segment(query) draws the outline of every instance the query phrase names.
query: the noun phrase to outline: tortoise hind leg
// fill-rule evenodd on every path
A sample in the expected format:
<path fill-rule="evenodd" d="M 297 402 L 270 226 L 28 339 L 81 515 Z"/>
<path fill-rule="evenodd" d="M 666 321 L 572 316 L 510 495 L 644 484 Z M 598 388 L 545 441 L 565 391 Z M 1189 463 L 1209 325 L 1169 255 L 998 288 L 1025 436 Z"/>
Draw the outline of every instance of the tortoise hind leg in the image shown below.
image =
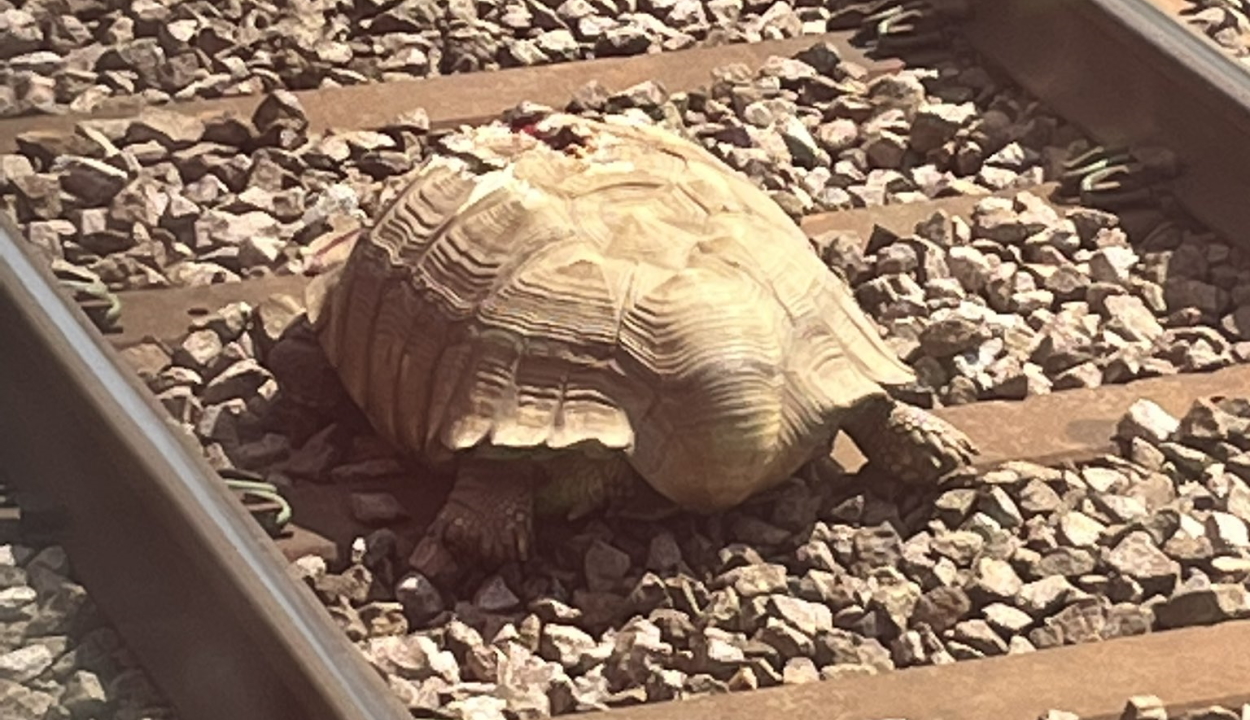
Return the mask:
<path fill-rule="evenodd" d="M 879 399 L 864 402 L 843 422 L 843 428 L 861 450 L 868 461 L 882 467 L 906 483 L 932 483 L 953 470 L 970 463 L 977 451 L 966 435 L 949 423 L 922 409 L 882 395 Z"/>
<path fill-rule="evenodd" d="M 536 515 L 540 517 L 560 517 L 572 522 L 601 510 L 617 507 L 634 496 L 641 481 L 624 458 L 615 453 L 605 457 L 591 457 L 580 451 L 567 451 L 554 454 L 540 463 L 547 481 L 535 492 Z"/>
<path fill-rule="evenodd" d="M 446 502 L 411 555 L 409 564 L 429 577 L 447 574 L 458 564 L 457 559 L 477 560 L 490 564 L 527 560 L 533 544 L 533 495 L 538 469 L 532 463 L 515 460 L 491 460 L 466 457 L 459 466 L 455 482 Z"/>

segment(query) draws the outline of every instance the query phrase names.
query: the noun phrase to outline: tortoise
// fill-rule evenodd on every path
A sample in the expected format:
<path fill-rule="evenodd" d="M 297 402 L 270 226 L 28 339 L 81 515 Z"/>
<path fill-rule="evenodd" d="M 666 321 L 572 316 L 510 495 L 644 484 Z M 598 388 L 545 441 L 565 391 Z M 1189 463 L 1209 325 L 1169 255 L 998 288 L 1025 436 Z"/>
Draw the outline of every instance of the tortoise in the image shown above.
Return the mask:
<path fill-rule="evenodd" d="M 725 510 L 787 479 L 845 431 L 869 460 L 910 483 L 933 482 L 970 461 L 977 451 L 958 429 L 921 409 L 892 399 L 884 387 L 911 382 L 915 375 L 887 346 L 844 282 L 823 264 L 796 223 L 764 192 L 699 146 L 669 131 L 617 116 L 598 121 L 554 112 L 531 122 L 499 122 L 462 131 L 473 158 L 439 154 L 424 162 L 343 257 L 311 281 L 306 293 L 308 330 L 352 400 L 386 441 L 429 462 L 454 462 L 456 477 L 450 494 L 410 560 L 417 569 L 436 572 L 457 557 L 498 563 L 530 556 L 534 515 L 579 515 L 628 498 L 639 478 L 681 509 L 702 514 Z"/>

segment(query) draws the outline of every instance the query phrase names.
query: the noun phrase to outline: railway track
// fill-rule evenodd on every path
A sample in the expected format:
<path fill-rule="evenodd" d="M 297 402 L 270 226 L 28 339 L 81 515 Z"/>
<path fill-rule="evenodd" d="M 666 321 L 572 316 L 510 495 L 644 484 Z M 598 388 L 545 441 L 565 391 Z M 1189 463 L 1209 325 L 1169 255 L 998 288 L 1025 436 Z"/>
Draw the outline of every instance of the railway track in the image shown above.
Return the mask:
<path fill-rule="evenodd" d="M 434 713 L 479 718 L 600 710 L 629 715 L 737 716 L 796 711 L 841 718 L 1035 717 L 1054 707 L 1089 717 L 1118 717 L 1128 696 L 1154 693 L 1174 712 L 1250 700 L 1244 639 L 1250 614 L 1244 486 L 1250 475 L 1244 432 L 1213 444 L 1204 417 L 1238 425 L 1200 400 L 1250 394 L 1250 252 L 1239 234 L 1247 224 L 1250 81 L 1232 54 L 1184 23 L 1175 3 L 1078 0 L 947 3 L 941 20 L 884 2 L 802 22 L 803 36 L 486 72 L 174 103 L 156 112 L 124 99 L 96 112 L 0 120 L 0 196 L 11 213 L 0 255 L 3 473 L 69 551 L 82 581 L 183 718 L 393 718 Z M 487 122 L 525 100 L 562 108 L 573 97 L 582 111 L 638 112 L 703 139 L 796 215 L 830 265 L 851 277 L 859 299 L 926 382 L 906 392 L 967 432 L 984 451 L 970 485 L 921 498 L 854 474 L 862 461 L 851 446 L 835 448 L 846 490 L 821 491 L 833 466 L 819 462 L 803 480 L 717 520 L 640 519 L 553 530 L 542 570 L 505 569 L 473 588 L 435 588 L 403 569 L 412 536 L 431 517 L 447 479 L 419 475 L 356 435 L 351 456 L 329 460 L 239 412 L 265 383 L 264 348 L 303 286 L 301 248 L 344 223 L 361 222 L 420 158 L 447 151 L 456 126 Z M 742 567 L 783 568 L 793 616 L 762 599 L 729 597 L 717 578 Z M 258 471 L 280 490 L 293 522 L 272 533 L 280 502 L 241 504 L 221 479 Z M 102 281 L 77 310 L 45 265 L 50 254 Z M 961 345 L 958 329 L 987 318 L 956 313 L 970 298 L 1019 323 Z M 1084 186 L 1064 161 L 1083 153 L 1127 173 Z M 1181 172 L 1149 176 L 1152 147 L 1172 152 Z M 1172 443 L 1157 437 L 1158 409 L 1186 420 Z M 1048 350 L 1004 362 L 1023 333 Z M 583 578 L 597 562 L 625 564 L 619 577 Z M 111 202 L 133 188 L 123 233 Z M 691 120 L 692 97 L 727 109 Z"/>

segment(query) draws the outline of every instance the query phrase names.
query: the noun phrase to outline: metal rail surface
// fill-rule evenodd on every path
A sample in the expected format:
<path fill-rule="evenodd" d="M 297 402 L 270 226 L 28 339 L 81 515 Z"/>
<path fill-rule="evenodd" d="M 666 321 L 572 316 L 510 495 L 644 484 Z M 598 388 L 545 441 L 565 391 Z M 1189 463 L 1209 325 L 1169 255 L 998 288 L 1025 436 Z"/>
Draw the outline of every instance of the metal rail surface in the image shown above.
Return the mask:
<path fill-rule="evenodd" d="M 54 279 L 15 242 L 7 221 L 0 221 L 0 434 L 0 453 L 8 480 L 58 512 L 57 530 L 83 582 L 185 720 L 239 719 L 396 720 L 409 716 L 378 676 L 363 661 L 309 590 L 292 582 L 275 547 L 186 440 L 172 432 L 165 415 L 78 308 L 53 289 Z"/>
<path fill-rule="evenodd" d="M 976 50 L 999 65 L 1008 76 L 1055 111 L 1106 145 L 1163 145 L 1176 153 L 1184 171 L 1172 185 L 1173 193 L 1196 219 L 1235 242 L 1246 243 L 1245 228 L 1250 227 L 1250 160 L 1250 73 L 1210 40 L 1180 24 L 1154 0 L 971 0 L 971 12 L 957 28 Z"/>

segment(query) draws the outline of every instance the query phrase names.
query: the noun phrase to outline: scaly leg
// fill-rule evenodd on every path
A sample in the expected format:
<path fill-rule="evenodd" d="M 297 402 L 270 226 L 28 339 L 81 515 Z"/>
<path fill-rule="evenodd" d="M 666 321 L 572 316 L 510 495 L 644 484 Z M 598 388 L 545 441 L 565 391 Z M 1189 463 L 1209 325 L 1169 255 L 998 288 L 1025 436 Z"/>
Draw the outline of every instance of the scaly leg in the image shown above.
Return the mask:
<path fill-rule="evenodd" d="M 428 576 L 439 576 L 457 565 L 457 559 L 495 564 L 528 559 L 533 543 L 533 494 L 537 468 L 527 461 L 466 458 L 460 464 L 454 486 L 445 504 L 410 557 L 410 565 Z"/>
<path fill-rule="evenodd" d="M 879 465 L 906 483 L 932 483 L 953 470 L 970 463 L 977 450 L 963 433 L 952 425 L 923 409 L 884 397 L 865 403 L 842 426 L 871 463 Z"/>
<path fill-rule="evenodd" d="M 540 517 L 556 517 L 574 521 L 596 512 L 618 506 L 632 497 L 642 482 L 622 454 L 592 457 L 575 450 L 555 454 L 540 461 L 539 465 L 546 479 L 535 492 L 535 514 Z"/>

